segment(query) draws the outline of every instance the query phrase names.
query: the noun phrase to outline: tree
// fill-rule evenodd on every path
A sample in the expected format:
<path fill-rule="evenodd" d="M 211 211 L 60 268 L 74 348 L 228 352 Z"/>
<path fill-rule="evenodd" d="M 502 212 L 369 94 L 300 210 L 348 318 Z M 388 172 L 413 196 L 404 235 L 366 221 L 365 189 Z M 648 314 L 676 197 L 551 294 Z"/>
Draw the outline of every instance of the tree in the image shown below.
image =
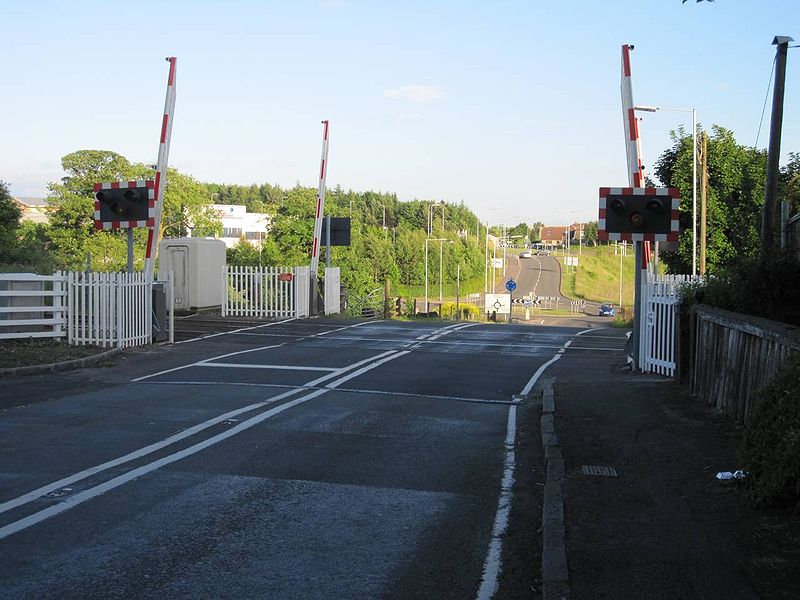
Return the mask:
<path fill-rule="evenodd" d="M 123 230 L 97 231 L 94 226 L 94 183 L 146 179 L 155 176 L 149 165 L 129 162 L 124 156 L 112 151 L 98 150 L 80 150 L 62 157 L 62 166 L 66 174 L 60 183 L 50 183 L 48 200 L 52 208 L 49 217 L 54 264 L 59 268 L 76 269 L 85 267 L 87 252 L 92 256 L 92 267 L 107 270 L 124 269 L 127 263 L 127 249 L 126 234 Z M 210 207 L 211 197 L 206 187 L 174 169 L 169 169 L 165 188 L 162 221 L 162 235 L 184 236 L 190 224 L 198 236 L 221 234 L 221 224 L 217 215 Z M 134 268 L 141 268 L 143 264 L 147 235 L 143 228 L 134 231 Z"/>
<path fill-rule="evenodd" d="M 709 181 L 707 193 L 707 268 L 710 272 L 729 264 L 739 256 L 751 256 L 757 253 L 760 246 L 759 232 L 761 209 L 763 202 L 767 152 L 739 145 L 731 131 L 715 125 L 708 141 L 708 163 Z M 672 133 L 673 146 L 662 154 L 656 164 L 655 173 L 663 185 L 679 188 L 681 192 L 680 217 L 681 233 L 677 251 L 662 251 L 662 257 L 671 273 L 691 273 L 692 256 L 692 139 L 682 128 Z M 698 205 L 698 224 L 700 210 Z"/>
<path fill-rule="evenodd" d="M 586 244 L 587 243 L 591 242 L 595 247 L 598 242 L 598 221 L 590 221 L 585 223 L 583 229 L 584 240 Z"/>
<path fill-rule="evenodd" d="M 0 262 L 7 263 L 11 263 L 15 259 L 17 251 L 17 232 L 19 225 L 21 214 L 21 210 L 12 197 L 5 182 L 0 181 Z"/>

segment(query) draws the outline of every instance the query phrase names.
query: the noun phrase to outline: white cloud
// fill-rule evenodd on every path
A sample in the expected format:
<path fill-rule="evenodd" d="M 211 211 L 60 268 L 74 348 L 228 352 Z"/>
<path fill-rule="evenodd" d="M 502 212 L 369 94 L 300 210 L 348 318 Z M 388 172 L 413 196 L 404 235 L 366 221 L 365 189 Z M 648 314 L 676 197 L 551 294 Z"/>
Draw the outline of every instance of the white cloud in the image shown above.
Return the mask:
<path fill-rule="evenodd" d="M 408 85 L 392 90 L 383 91 L 383 95 L 390 98 L 398 98 L 421 104 L 429 103 L 443 99 L 445 95 L 443 89 L 439 86 L 417 85 Z"/>

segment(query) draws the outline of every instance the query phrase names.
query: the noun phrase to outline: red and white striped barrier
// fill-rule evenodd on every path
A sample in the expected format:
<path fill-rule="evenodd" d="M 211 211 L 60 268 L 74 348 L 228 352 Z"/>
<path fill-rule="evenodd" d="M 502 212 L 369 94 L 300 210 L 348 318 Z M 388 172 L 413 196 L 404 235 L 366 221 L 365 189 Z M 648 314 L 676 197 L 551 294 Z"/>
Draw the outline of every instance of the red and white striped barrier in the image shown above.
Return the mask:
<path fill-rule="evenodd" d="M 155 180 L 155 210 L 154 221 L 148 234 L 144 270 L 149 280 L 153 279 L 155 261 L 160 234 L 161 218 L 163 210 L 163 200 L 167 169 L 175 102 L 176 65 L 177 57 L 167 57 L 166 60 L 170 63 L 164 112 L 161 129 Z"/>
<path fill-rule="evenodd" d="M 315 215 L 314 234 L 312 248 L 310 270 L 312 274 L 312 278 L 316 276 L 318 269 L 324 205 L 325 195 L 325 186 L 327 171 L 328 141 L 329 137 L 329 120 L 323 120 L 323 137 L 321 163 Z"/>

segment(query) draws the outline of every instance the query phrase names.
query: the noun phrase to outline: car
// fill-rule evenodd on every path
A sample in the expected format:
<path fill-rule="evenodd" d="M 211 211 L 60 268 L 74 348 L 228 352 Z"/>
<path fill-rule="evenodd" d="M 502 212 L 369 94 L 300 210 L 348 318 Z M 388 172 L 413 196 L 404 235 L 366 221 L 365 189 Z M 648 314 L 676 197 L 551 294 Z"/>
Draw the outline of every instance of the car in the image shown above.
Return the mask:
<path fill-rule="evenodd" d="M 533 256 L 532 255 L 531 251 L 527 250 L 524 251 L 519 254 L 520 259 L 521 258 L 530 258 Z"/>
<path fill-rule="evenodd" d="M 599 308 L 599 316 L 606 316 L 611 317 L 615 316 L 615 309 L 612 305 L 608 304 L 602 304 Z"/>
<path fill-rule="evenodd" d="M 551 253 L 547 250 L 539 250 L 537 253 L 537 255 L 543 256 L 547 256 Z"/>

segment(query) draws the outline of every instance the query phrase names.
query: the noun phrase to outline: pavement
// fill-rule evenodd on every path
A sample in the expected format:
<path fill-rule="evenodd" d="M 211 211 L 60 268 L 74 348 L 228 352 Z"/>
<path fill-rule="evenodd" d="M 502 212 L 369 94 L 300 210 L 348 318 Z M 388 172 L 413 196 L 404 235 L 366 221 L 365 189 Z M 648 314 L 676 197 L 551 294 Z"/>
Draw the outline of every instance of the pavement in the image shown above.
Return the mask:
<path fill-rule="evenodd" d="M 717 481 L 715 473 L 743 468 L 736 450 L 741 431 L 722 416 L 691 398 L 686 386 L 660 376 L 630 373 L 620 352 L 607 358 L 567 353 L 547 370 L 546 377 L 553 378 L 554 429 L 558 439 L 559 458 L 563 458 L 563 478 L 560 491 L 563 500 L 564 538 L 568 573 L 565 585 L 545 581 L 543 597 L 591 599 L 660 598 L 800 598 L 800 518 L 779 511 L 759 510 L 749 506 L 744 486 Z M 584 346 L 603 331 L 594 331 L 582 337 Z"/>

